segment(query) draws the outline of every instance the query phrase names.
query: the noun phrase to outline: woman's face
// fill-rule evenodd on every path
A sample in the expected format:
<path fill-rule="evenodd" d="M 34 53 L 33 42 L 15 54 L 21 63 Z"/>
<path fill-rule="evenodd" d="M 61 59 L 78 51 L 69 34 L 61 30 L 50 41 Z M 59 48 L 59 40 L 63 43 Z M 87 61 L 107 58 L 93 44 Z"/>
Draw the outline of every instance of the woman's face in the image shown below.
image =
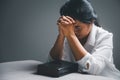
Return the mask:
<path fill-rule="evenodd" d="M 87 24 L 79 21 L 77 19 L 75 24 L 74 28 L 75 26 L 74 30 L 75 34 L 80 41 L 82 39 L 89 35 L 90 32 L 92 28 L 92 22 L 91 24 Z"/>

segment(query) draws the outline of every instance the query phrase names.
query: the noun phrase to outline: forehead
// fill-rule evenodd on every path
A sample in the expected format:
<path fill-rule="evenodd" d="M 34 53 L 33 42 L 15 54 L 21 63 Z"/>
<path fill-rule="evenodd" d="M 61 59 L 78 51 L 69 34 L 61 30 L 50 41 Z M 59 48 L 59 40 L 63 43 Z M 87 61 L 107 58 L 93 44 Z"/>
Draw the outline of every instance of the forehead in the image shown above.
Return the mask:
<path fill-rule="evenodd" d="M 81 25 L 85 25 L 86 24 L 80 21 L 76 20 L 75 21 L 75 26 Z"/>

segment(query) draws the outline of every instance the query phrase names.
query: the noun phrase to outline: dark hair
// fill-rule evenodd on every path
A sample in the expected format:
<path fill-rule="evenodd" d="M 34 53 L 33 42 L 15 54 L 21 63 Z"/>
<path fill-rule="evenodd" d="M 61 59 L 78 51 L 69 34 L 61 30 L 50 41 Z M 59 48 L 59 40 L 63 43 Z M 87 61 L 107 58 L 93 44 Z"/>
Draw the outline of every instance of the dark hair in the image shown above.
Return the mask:
<path fill-rule="evenodd" d="M 97 19 L 97 15 L 92 6 L 90 2 L 91 1 L 85 0 L 70 0 L 68 1 L 61 7 L 60 12 L 61 17 L 62 15 L 67 16 L 73 17 L 72 18 L 80 21 L 84 23 L 88 23 L 89 25 L 94 19 L 94 24 L 100 27 L 100 26 Z"/>

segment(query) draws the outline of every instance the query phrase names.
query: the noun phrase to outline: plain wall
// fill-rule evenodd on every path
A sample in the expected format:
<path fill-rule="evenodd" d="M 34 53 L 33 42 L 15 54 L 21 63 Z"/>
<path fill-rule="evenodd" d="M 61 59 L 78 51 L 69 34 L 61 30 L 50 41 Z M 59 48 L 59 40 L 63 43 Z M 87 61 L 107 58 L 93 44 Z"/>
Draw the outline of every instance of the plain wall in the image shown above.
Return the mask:
<path fill-rule="evenodd" d="M 60 7 L 64 4 L 66 0 L 0 0 L 0 62 L 12 61 L 19 60 L 23 60 L 30 59 L 39 60 L 45 62 L 49 53 L 49 51 L 53 45 L 58 33 L 57 28 L 56 22 L 59 17 L 59 11 Z M 120 30 L 119 22 L 120 24 L 120 1 L 118 0 L 91 0 L 92 2 L 92 4 L 96 11 L 99 17 L 100 22 L 104 29 L 106 29 L 114 34 L 114 39 L 113 37 L 114 45 L 114 64 L 115 62 L 117 68 L 120 69 L 120 63 L 119 65 L 120 57 L 119 59 L 120 55 L 120 36 L 119 38 Z"/>

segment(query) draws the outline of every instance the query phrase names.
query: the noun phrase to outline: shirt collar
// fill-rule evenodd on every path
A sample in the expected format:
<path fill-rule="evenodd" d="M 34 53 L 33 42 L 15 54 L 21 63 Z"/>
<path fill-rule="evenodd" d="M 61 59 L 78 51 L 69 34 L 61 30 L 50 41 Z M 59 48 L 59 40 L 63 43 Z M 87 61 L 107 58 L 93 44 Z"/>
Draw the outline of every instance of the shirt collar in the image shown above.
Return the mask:
<path fill-rule="evenodd" d="M 89 45 L 94 46 L 95 42 L 95 39 L 97 31 L 97 27 L 94 23 L 92 26 L 92 29 L 88 37 L 87 41 L 84 46 L 85 46 Z"/>

